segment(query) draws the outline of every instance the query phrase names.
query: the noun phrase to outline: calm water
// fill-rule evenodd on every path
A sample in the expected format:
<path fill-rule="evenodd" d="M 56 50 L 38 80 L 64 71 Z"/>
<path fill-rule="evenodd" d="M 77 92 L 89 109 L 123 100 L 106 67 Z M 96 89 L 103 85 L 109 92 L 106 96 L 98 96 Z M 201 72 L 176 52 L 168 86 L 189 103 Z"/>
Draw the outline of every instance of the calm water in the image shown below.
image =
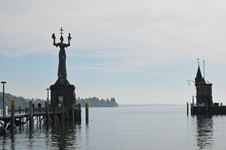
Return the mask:
<path fill-rule="evenodd" d="M 90 120 L 88 124 L 86 124 L 84 118 L 80 124 L 76 124 L 73 126 L 71 122 L 63 124 L 58 124 L 54 126 L 50 126 L 47 130 L 45 126 L 37 126 L 36 124 L 31 132 L 26 125 L 21 131 L 17 130 L 13 136 L 10 132 L 0 136 L 0 149 L 14 149 L 18 150 L 33 149 L 65 149 L 88 150 L 145 150 L 149 149 L 160 150 L 170 150 L 181 149 L 185 150 L 208 149 L 220 150 L 226 149 L 226 116 L 216 116 L 210 117 L 200 116 L 196 117 L 186 116 L 186 106 L 152 106 L 148 107 L 129 107 L 107 108 L 90 108 Z M 84 111 L 83 109 L 83 119 L 84 117 Z"/>

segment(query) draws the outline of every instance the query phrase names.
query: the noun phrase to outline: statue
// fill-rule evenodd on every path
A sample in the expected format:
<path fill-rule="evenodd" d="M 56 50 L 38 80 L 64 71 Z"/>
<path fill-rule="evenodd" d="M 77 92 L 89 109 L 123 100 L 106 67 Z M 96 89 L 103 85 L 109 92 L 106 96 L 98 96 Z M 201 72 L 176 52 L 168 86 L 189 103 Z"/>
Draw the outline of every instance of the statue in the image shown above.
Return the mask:
<path fill-rule="evenodd" d="M 59 56 L 58 72 L 58 78 L 65 78 L 67 77 L 66 66 L 66 55 L 65 48 L 66 48 L 71 45 L 70 44 L 71 36 L 69 32 L 68 39 L 68 44 L 64 43 L 63 44 L 64 39 L 62 35 L 63 35 L 63 31 L 62 26 L 60 30 L 61 32 L 60 42 L 58 43 L 55 42 L 55 37 L 56 39 L 54 32 L 52 35 L 53 41 L 53 45 L 57 47 L 59 46 L 60 47 Z"/>

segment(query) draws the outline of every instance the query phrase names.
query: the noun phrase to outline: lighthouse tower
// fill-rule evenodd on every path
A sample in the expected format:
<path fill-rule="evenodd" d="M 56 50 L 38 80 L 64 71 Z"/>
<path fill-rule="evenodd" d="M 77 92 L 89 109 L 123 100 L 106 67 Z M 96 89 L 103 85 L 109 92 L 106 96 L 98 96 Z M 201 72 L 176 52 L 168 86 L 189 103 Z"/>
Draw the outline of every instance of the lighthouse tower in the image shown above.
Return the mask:
<path fill-rule="evenodd" d="M 206 105 L 211 106 L 213 105 L 212 94 L 212 83 L 211 83 L 203 78 L 201 72 L 200 67 L 198 64 L 198 68 L 195 80 L 196 92 L 196 101 L 197 105 L 205 104 Z"/>

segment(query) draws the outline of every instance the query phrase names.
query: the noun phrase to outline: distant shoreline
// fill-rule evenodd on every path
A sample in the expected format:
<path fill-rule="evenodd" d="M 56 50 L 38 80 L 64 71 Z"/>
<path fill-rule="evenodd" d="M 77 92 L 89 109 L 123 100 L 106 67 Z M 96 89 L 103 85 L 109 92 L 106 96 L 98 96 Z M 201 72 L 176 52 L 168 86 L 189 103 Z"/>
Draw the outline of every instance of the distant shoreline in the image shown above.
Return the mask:
<path fill-rule="evenodd" d="M 118 108 L 119 107 L 141 107 L 156 106 L 186 106 L 186 104 L 119 104 Z"/>

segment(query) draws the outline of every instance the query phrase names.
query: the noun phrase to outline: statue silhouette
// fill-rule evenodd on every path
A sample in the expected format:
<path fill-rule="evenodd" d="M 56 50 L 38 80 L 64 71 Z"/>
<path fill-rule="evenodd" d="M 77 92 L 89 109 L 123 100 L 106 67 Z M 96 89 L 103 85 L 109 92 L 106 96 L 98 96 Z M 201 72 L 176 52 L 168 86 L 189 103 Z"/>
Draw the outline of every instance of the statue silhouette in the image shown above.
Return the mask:
<path fill-rule="evenodd" d="M 69 32 L 68 40 L 68 44 L 62 42 L 64 41 L 62 34 L 64 33 L 62 33 L 63 29 L 61 27 L 61 31 L 60 29 L 61 33 L 60 42 L 58 43 L 55 42 L 55 36 L 54 32 L 52 35 L 53 41 L 53 45 L 57 47 L 59 46 L 60 47 L 59 56 L 58 72 L 58 78 L 63 78 L 61 77 L 65 78 L 67 77 L 66 64 L 66 55 L 65 48 L 66 48 L 71 45 L 70 44 L 71 37 Z"/>

